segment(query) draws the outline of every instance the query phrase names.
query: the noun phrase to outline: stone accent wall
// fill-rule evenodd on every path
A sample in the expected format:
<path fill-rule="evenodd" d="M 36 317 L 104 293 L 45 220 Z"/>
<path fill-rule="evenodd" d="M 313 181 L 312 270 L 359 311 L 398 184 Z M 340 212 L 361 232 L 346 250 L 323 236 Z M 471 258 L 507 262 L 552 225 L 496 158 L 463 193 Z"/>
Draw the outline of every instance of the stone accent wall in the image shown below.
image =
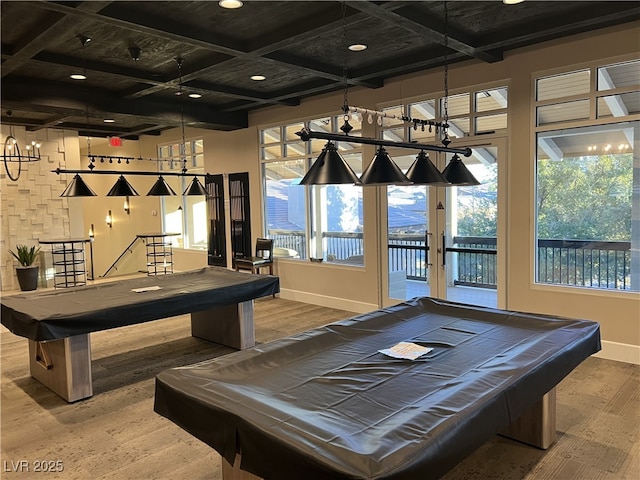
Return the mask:
<path fill-rule="evenodd" d="M 22 171 L 17 181 L 12 181 L 7 175 L 4 164 L 0 168 L 0 203 L 1 219 L 0 242 L 0 290 L 13 290 L 19 288 L 15 274 L 16 261 L 7 250 L 15 248 L 16 244 L 38 245 L 38 239 L 69 237 L 70 231 L 70 220 L 68 200 L 59 196 L 66 186 L 66 180 L 50 171 L 58 167 L 75 168 L 67 165 L 69 155 L 74 159 L 79 157 L 77 136 L 76 132 L 51 129 L 35 132 L 27 132 L 21 127 L 13 127 L 13 135 L 17 140 L 23 154 L 26 143 L 36 140 L 41 142 L 41 162 L 22 163 Z M 47 263 L 45 255 L 41 253 L 41 285 L 46 285 Z M 1 130 L 3 142 L 9 132 L 9 126 L 3 125 Z M 17 174 L 18 163 L 8 163 L 13 176 Z"/>

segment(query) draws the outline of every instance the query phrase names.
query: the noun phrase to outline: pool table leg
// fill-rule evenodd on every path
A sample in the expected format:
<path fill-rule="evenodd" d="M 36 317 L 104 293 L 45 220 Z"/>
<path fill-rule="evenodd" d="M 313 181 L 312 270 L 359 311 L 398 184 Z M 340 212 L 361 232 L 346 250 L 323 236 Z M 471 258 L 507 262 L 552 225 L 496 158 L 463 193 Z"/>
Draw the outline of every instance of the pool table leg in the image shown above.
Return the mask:
<path fill-rule="evenodd" d="M 83 334 L 56 340 L 41 342 L 29 340 L 29 348 L 30 370 L 31 376 L 39 381 L 68 402 L 73 402 L 92 396 L 91 351 L 89 334 Z"/>
<path fill-rule="evenodd" d="M 221 458 L 222 466 L 222 480 L 263 480 L 262 477 L 259 477 L 253 474 L 240 469 L 240 463 L 241 455 L 237 453 L 235 460 L 234 465 L 232 465 L 223 457 Z"/>
<path fill-rule="evenodd" d="M 556 441 L 556 389 L 553 388 L 530 408 L 530 409 L 513 422 L 504 430 L 500 434 L 518 441 L 543 449 L 549 448 Z"/>
<path fill-rule="evenodd" d="M 192 336 L 201 338 L 240 350 L 253 347 L 255 343 L 254 322 L 253 309 L 254 301 L 250 300 L 237 304 L 222 306 L 199 312 L 191 313 Z"/>

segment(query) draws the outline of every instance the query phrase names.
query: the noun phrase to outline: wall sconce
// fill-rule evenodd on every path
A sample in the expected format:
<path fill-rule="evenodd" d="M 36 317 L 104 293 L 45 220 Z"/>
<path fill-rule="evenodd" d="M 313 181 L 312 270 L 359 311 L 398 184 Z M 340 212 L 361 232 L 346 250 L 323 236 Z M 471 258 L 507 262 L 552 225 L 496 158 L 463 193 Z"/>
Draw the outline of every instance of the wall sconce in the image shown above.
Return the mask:
<path fill-rule="evenodd" d="M 127 214 L 128 216 L 130 213 L 130 207 L 129 198 L 130 197 L 126 196 L 124 201 L 123 208 L 124 210 Z"/>
<path fill-rule="evenodd" d="M 109 210 L 107 215 L 105 219 L 106 223 L 109 227 L 110 228 L 112 228 L 113 219 L 111 210 Z"/>
<path fill-rule="evenodd" d="M 93 241 L 95 237 L 94 229 L 94 225 L 92 224 L 91 223 L 88 234 L 90 241 Z"/>

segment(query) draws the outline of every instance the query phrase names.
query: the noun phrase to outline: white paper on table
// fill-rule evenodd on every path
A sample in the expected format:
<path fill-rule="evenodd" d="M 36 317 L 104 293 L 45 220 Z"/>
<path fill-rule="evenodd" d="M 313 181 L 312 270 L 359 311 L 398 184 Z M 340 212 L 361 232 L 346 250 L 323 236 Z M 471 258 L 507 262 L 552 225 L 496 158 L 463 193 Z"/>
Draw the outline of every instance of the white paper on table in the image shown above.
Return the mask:
<path fill-rule="evenodd" d="M 399 342 L 399 343 L 388 349 L 379 350 L 379 352 L 394 358 L 407 359 L 414 360 L 423 355 L 432 351 L 434 348 L 426 347 L 409 342 Z"/>
<path fill-rule="evenodd" d="M 149 291 L 153 291 L 161 289 L 161 287 L 159 286 L 152 286 L 148 287 L 145 287 L 133 289 L 131 290 L 136 293 L 141 293 Z"/>

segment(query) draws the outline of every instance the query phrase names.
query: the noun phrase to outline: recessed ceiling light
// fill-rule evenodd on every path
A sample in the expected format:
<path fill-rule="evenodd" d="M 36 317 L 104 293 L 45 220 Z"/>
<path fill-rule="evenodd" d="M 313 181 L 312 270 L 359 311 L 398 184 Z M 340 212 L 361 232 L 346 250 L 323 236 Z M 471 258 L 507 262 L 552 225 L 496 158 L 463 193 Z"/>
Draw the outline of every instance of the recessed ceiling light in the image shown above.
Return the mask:
<path fill-rule="evenodd" d="M 115 120 L 113 119 L 104 119 L 103 122 L 106 123 L 115 123 Z"/>
<path fill-rule="evenodd" d="M 525 0 L 503 0 L 503 4 L 510 5 L 521 3 Z"/>
<path fill-rule="evenodd" d="M 201 94 L 197 93 L 190 93 L 188 96 L 191 98 L 196 99 L 201 98 L 202 96 Z"/>
<path fill-rule="evenodd" d="M 243 2 L 239 0 L 221 0 L 217 3 L 223 8 L 230 9 L 235 9 L 239 8 L 243 6 Z"/>
<path fill-rule="evenodd" d="M 367 49 L 368 48 L 367 45 L 363 44 L 353 44 L 349 46 L 348 49 L 352 51 L 362 51 Z"/>
<path fill-rule="evenodd" d="M 267 78 L 263 75 L 254 75 L 250 77 L 250 78 L 255 81 L 262 81 L 266 79 Z"/>
<path fill-rule="evenodd" d="M 81 74 L 73 74 L 69 77 L 75 80 L 85 80 L 87 77 L 85 75 Z"/>

